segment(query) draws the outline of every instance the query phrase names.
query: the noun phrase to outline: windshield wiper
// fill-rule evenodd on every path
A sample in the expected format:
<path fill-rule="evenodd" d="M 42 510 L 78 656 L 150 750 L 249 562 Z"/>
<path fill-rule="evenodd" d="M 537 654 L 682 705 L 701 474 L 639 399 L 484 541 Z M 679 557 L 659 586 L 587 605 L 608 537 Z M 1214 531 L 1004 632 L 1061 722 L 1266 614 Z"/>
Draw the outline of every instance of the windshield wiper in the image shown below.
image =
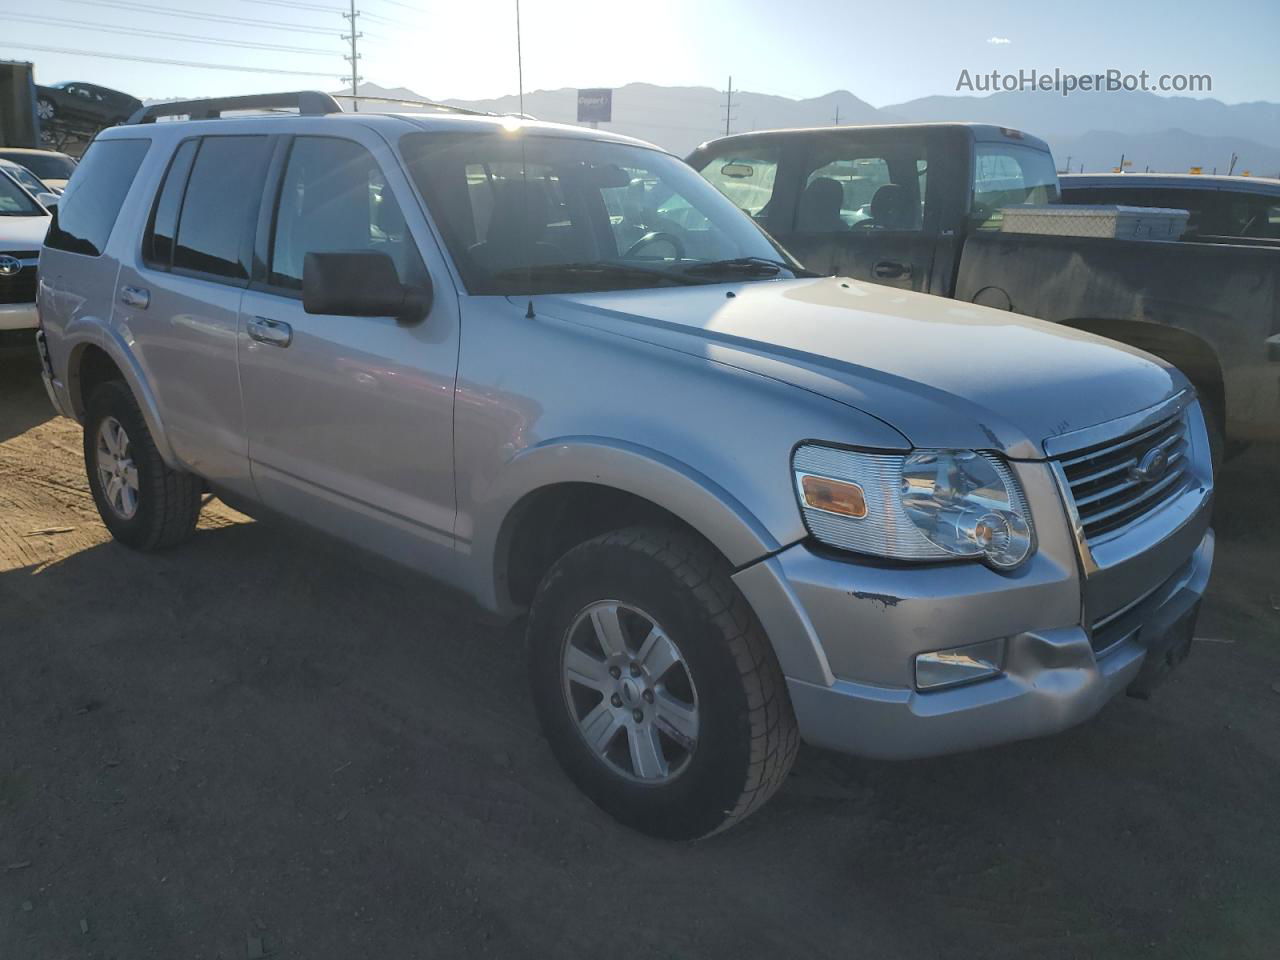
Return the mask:
<path fill-rule="evenodd" d="M 505 282 L 527 277 L 532 280 L 544 281 L 562 278 L 605 281 L 623 281 L 627 280 L 652 281 L 678 285 L 691 285 L 705 282 L 683 274 L 660 269 L 606 262 L 570 262 L 564 263 L 543 264 L 509 268 L 496 272 L 494 278 Z"/>
<path fill-rule="evenodd" d="M 797 277 L 814 276 L 811 272 L 799 269 L 785 261 L 756 256 L 747 256 L 736 258 L 706 262 L 687 267 L 683 272 L 690 276 L 743 276 L 765 278 L 777 276 L 780 271 L 785 270 Z"/>

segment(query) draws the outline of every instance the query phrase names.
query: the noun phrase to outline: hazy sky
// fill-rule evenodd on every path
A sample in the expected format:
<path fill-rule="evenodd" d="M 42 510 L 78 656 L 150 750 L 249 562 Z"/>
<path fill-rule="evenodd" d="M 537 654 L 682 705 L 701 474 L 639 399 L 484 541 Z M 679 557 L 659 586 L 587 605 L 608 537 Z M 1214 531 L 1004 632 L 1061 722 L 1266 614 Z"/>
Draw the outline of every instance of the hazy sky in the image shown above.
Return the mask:
<path fill-rule="evenodd" d="M 620 85 L 633 81 L 723 88 L 730 73 L 737 88 L 804 98 L 846 88 L 877 107 L 930 94 L 954 94 L 959 72 L 1037 70 L 1208 73 L 1214 78 L 1211 96 L 1229 102 L 1280 99 L 1276 44 L 1280 36 L 1280 0 L 1237 0 L 1228 6 L 1200 3 L 1125 3 L 1120 0 L 940 2 L 858 3 L 847 0 L 649 0 L 639 3 L 521 0 L 525 89 Z M 123 89 L 143 98 L 237 93 L 303 87 L 337 89 L 348 68 L 342 57 L 343 0 L 97 0 L 0 0 L 0 57 L 35 61 L 38 82 L 80 79 Z M 515 0 L 357 0 L 362 32 L 360 71 L 366 79 L 387 86 L 405 86 L 432 97 L 482 98 L 516 91 Z M 98 58 L 39 50 L 35 46 L 303 73 L 309 76 L 242 72 Z M 226 44 L 260 44 L 314 51 L 267 49 Z"/>

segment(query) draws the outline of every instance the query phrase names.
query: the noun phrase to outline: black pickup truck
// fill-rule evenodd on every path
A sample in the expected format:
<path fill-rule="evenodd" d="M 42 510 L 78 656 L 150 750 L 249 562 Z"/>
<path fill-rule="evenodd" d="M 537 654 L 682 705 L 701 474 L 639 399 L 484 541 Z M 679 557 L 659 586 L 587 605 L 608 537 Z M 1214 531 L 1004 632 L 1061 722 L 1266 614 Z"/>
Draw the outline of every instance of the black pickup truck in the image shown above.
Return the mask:
<path fill-rule="evenodd" d="M 1059 182 L 1052 153 L 1043 141 L 1018 131 L 989 125 L 945 123 L 786 130 L 735 135 L 701 145 L 687 161 L 761 225 L 809 269 L 997 307 L 1083 329 L 1144 349 L 1179 367 L 1196 385 L 1212 421 L 1211 435 L 1219 455 L 1226 442 L 1280 441 L 1280 250 L 1269 244 L 1235 243 L 1231 239 L 1161 242 L 1018 233 L 1002 231 L 1003 209 L 1059 203 Z"/>

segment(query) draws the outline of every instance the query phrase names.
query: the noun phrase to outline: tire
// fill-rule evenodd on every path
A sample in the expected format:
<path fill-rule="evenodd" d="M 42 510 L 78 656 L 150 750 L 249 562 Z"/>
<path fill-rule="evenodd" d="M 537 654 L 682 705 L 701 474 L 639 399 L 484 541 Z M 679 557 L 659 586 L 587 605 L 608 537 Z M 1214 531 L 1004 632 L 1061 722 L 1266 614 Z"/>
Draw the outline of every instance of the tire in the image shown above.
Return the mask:
<path fill-rule="evenodd" d="M 192 537 L 201 507 L 202 481 L 197 476 L 169 468 L 160 457 L 134 396 L 123 381 L 107 381 L 96 388 L 88 401 L 84 427 L 84 456 L 90 489 L 100 516 L 114 539 L 134 549 L 149 551 L 174 546 Z M 112 428 L 117 425 L 125 433 L 122 439 Z M 112 486 L 112 478 L 123 481 L 123 485 Z M 126 492 L 132 486 L 132 499 Z"/>
<path fill-rule="evenodd" d="M 1210 450 L 1211 462 L 1215 480 L 1228 454 L 1227 445 L 1223 429 L 1223 417 L 1215 404 L 1206 403 L 1202 401 L 1202 408 L 1205 419 L 1205 426 Z"/>
<path fill-rule="evenodd" d="M 708 543 L 686 532 L 639 526 L 606 534 L 571 549 L 546 573 L 533 602 L 528 627 L 530 683 L 540 721 L 555 756 L 570 778 L 591 800 L 621 823 L 647 834 L 669 840 L 694 840 L 729 828 L 760 808 L 784 781 L 794 761 L 799 743 L 798 729 L 780 668 L 765 633 L 729 576 L 730 566 Z M 615 605 L 620 666 L 634 659 L 639 666 L 613 673 L 605 643 L 598 622 L 611 625 Z M 637 763 L 636 745 L 656 742 L 660 760 Z M 588 744 L 588 730 L 606 732 L 592 739 L 604 741 L 611 723 L 616 728 L 605 752 Z M 578 680 L 569 680 L 564 665 L 573 662 Z M 690 704 L 697 723 L 688 721 Z"/>

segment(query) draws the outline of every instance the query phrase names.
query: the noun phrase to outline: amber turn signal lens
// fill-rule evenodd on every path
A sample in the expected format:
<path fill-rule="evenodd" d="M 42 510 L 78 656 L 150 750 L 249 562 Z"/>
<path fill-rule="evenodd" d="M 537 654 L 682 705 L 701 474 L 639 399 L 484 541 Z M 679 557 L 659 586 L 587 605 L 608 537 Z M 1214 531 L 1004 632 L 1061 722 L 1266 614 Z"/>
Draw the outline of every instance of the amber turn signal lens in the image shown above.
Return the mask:
<path fill-rule="evenodd" d="M 801 487 L 806 505 L 813 508 L 857 519 L 863 518 L 868 514 L 863 488 L 857 484 L 818 476 L 806 475 L 801 478 Z"/>

